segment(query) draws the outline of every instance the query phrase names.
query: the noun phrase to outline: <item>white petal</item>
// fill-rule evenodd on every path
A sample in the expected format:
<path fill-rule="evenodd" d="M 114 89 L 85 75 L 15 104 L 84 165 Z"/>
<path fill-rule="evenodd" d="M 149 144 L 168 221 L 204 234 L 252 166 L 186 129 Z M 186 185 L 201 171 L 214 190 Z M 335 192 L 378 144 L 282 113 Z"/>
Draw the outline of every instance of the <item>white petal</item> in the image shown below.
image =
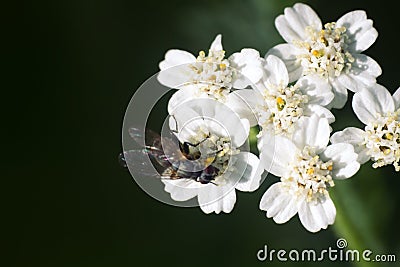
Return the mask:
<path fill-rule="evenodd" d="M 368 74 L 372 77 L 376 78 L 382 74 L 382 70 L 378 63 L 372 58 L 368 56 L 361 54 L 354 54 L 353 56 L 356 62 L 352 63 L 352 67 L 350 70 L 350 72 L 356 75 L 358 71 L 362 72 L 366 72 Z"/>
<path fill-rule="evenodd" d="M 188 98 L 187 100 L 183 102 L 179 105 L 177 105 L 174 103 L 171 104 L 171 108 L 168 108 L 169 112 L 171 116 L 170 123 L 170 127 L 171 129 L 175 129 L 176 124 L 178 125 L 178 129 L 176 130 L 180 131 L 183 126 L 194 118 L 200 117 L 202 115 L 196 109 L 196 105 L 200 105 L 204 102 L 199 101 L 195 99 Z M 182 97 L 184 98 L 186 93 L 182 93 Z M 178 94 L 177 98 L 179 99 L 180 97 Z M 175 102 L 174 98 L 173 101 Z M 177 93 L 179 92 L 178 90 Z"/>
<path fill-rule="evenodd" d="M 357 161 L 361 164 L 363 164 L 370 160 L 370 156 L 369 149 L 364 146 L 362 147 L 357 148 L 355 147 L 354 149 L 355 151 L 358 155 Z"/>
<path fill-rule="evenodd" d="M 321 21 L 319 17 L 313 9 L 309 6 L 305 4 L 300 3 L 296 3 L 293 7 L 295 11 L 299 14 L 302 21 L 303 27 L 306 26 L 304 27 L 310 26 L 317 30 L 318 30 L 322 29 L 322 25 Z"/>
<path fill-rule="evenodd" d="M 176 135 L 181 143 L 187 142 L 191 142 L 192 138 L 198 134 L 199 128 L 202 129 L 207 129 L 207 127 L 209 123 L 200 118 L 194 118 L 196 119 L 189 118 L 188 122 L 184 124 L 179 124 L 177 125 L 180 129 Z M 174 129 L 176 128 L 175 121 L 173 117 L 170 117 L 170 129 Z M 208 134 L 208 132 L 205 133 Z"/>
<path fill-rule="evenodd" d="M 373 28 L 373 24 L 372 20 L 367 19 L 366 11 L 359 10 L 348 13 L 342 16 L 337 22 L 337 27 L 346 27 L 346 33 L 349 38 L 348 42 L 350 47 L 352 51 L 361 52 L 369 48 L 375 41 L 378 35 L 377 31 Z"/>
<path fill-rule="evenodd" d="M 207 98 L 197 98 L 184 102 L 184 105 L 179 105 L 180 108 L 175 111 L 174 115 L 177 114 L 178 120 L 180 127 L 189 121 L 189 120 L 194 118 L 193 115 L 197 113 L 197 118 L 204 120 L 205 124 L 210 131 L 220 136 L 230 137 L 234 147 L 240 147 L 248 138 L 250 127 L 249 121 L 245 118 L 240 118 L 238 114 L 228 106 L 216 100 Z"/>
<path fill-rule="evenodd" d="M 176 109 L 181 105 L 184 105 L 185 102 L 192 99 L 197 98 L 197 93 L 196 95 L 197 90 L 194 86 L 190 85 L 189 86 L 185 86 L 175 92 L 171 97 L 168 103 L 168 110 L 169 114 L 173 114 Z"/>
<path fill-rule="evenodd" d="M 183 87 L 189 83 L 191 78 L 190 78 L 193 72 L 190 67 L 190 64 L 185 64 L 183 65 L 179 65 L 160 71 L 157 75 L 157 80 L 163 85 L 170 88 L 179 89 Z"/>
<path fill-rule="evenodd" d="M 363 130 L 353 127 L 349 127 L 341 131 L 337 132 L 332 135 L 330 139 L 332 144 L 339 143 L 348 143 L 352 145 L 353 145 L 355 153 L 357 153 L 358 157 L 357 161 L 361 164 L 363 164 L 369 160 L 370 156 L 367 154 L 368 150 L 365 145 L 363 145 L 365 133 Z"/>
<path fill-rule="evenodd" d="M 325 118 L 328 120 L 329 124 L 334 122 L 335 120 L 335 118 L 333 114 L 326 108 L 319 105 L 312 104 L 308 104 L 304 109 L 304 115 L 309 116 L 316 115 L 321 118 Z"/>
<path fill-rule="evenodd" d="M 289 163 L 293 162 L 295 156 L 298 152 L 298 149 L 292 141 L 284 137 L 280 136 L 274 136 L 266 134 L 261 137 L 263 139 L 262 144 L 260 151 L 260 160 L 266 170 L 276 176 L 280 177 L 284 176 L 287 171 Z"/>
<path fill-rule="evenodd" d="M 285 223 L 296 214 L 298 209 L 297 206 L 296 197 L 292 196 L 282 188 L 282 183 L 278 182 L 269 187 L 262 197 L 260 201 L 259 208 L 262 210 L 267 211 L 267 217 L 269 218 L 273 217 L 274 221 L 279 224 Z"/>
<path fill-rule="evenodd" d="M 160 70 L 165 70 L 165 69 L 185 64 L 196 62 L 196 60 L 195 56 L 190 53 L 186 51 L 176 49 L 172 49 L 172 50 L 167 51 L 165 55 L 165 58 L 159 65 Z"/>
<path fill-rule="evenodd" d="M 222 43 L 222 35 L 220 34 L 218 34 L 212 43 L 210 47 L 210 50 L 215 51 L 219 51 L 223 50 Z"/>
<path fill-rule="evenodd" d="M 332 135 L 330 140 L 333 144 L 338 143 L 348 143 L 353 145 L 357 145 L 357 146 L 363 143 L 364 139 L 365 133 L 364 131 L 358 128 L 354 127 L 349 127 L 341 131 L 337 132 Z"/>
<path fill-rule="evenodd" d="M 263 71 L 261 66 L 248 65 L 248 66 L 243 67 L 237 74 L 234 80 L 233 81 L 233 87 L 236 89 L 242 89 L 252 85 L 260 81 L 263 76 Z"/>
<path fill-rule="evenodd" d="M 395 104 L 395 108 L 396 110 L 400 108 L 400 89 L 399 87 L 393 95 L 393 99 Z"/>
<path fill-rule="evenodd" d="M 372 122 L 377 119 L 377 114 L 383 115 L 389 112 L 394 112 L 394 102 L 392 97 L 385 87 L 375 84 L 374 86 L 370 87 L 358 92 L 354 95 L 353 100 L 352 106 L 355 113 L 360 120 L 365 124 Z"/>
<path fill-rule="evenodd" d="M 340 179 L 345 179 L 350 177 L 354 175 L 358 171 L 361 163 L 357 162 L 358 155 L 354 152 L 354 148 L 351 144 L 343 143 L 337 143 L 331 145 L 327 147 L 325 151 L 320 154 L 321 159 L 325 161 L 332 160 L 333 162 L 333 171 L 332 169 L 333 178 Z"/>
<path fill-rule="evenodd" d="M 261 79 L 263 75 L 262 60 L 258 51 L 254 49 L 250 49 L 246 48 L 241 50 L 241 52 L 232 54 L 229 58 L 230 66 L 234 68 L 239 72 L 235 78 L 233 85 L 235 88 L 242 89 L 249 85 L 257 83 Z"/>
<path fill-rule="evenodd" d="M 291 27 L 290 23 L 287 19 L 285 15 L 279 15 L 275 20 L 275 25 L 278 31 L 283 38 L 287 43 L 292 43 L 298 40 L 301 40 L 306 37 L 301 35 L 304 34 L 304 31 L 299 34 L 296 30 Z"/>
<path fill-rule="evenodd" d="M 329 140 L 330 132 L 329 123 L 327 119 L 318 117 L 317 115 L 314 115 L 310 117 L 304 117 L 300 118 L 296 125 L 296 129 L 293 134 L 293 140 L 297 147 L 301 150 L 306 146 L 314 147 L 317 154 L 325 149 L 328 144 Z"/>
<path fill-rule="evenodd" d="M 296 84 L 299 85 L 299 90 L 304 94 L 308 95 L 309 99 L 308 103 L 313 104 L 317 104 L 322 106 L 326 106 L 333 100 L 334 96 L 332 89 L 329 83 L 324 79 L 316 75 L 309 76 L 305 76 L 299 79 Z"/>
<path fill-rule="evenodd" d="M 263 195 L 260 201 L 259 206 L 260 209 L 266 211 L 272 207 L 273 206 L 278 204 L 280 203 L 275 203 L 275 200 L 283 193 L 282 186 L 282 182 L 278 182 L 273 184 L 268 188 L 268 189 Z"/>
<path fill-rule="evenodd" d="M 375 28 L 371 28 L 367 31 L 365 31 L 365 33 L 361 36 L 358 38 L 359 37 L 354 37 L 356 41 L 355 41 L 354 45 L 350 45 L 351 49 L 352 49 L 357 52 L 359 52 L 367 50 L 376 40 L 378 36 L 378 33 L 376 29 Z M 368 24 L 364 26 L 366 27 L 370 26 L 368 25 L 369 23 L 372 27 L 372 21 L 370 20 L 368 20 Z"/>
<path fill-rule="evenodd" d="M 258 157 L 255 155 L 251 153 L 247 152 L 240 152 L 237 156 L 237 160 L 245 161 L 247 166 L 239 182 L 236 186 L 236 189 L 243 191 L 251 192 L 257 190 L 260 185 L 264 169 L 262 165 L 260 165 L 260 161 Z"/>
<path fill-rule="evenodd" d="M 335 108 L 339 109 L 343 108 L 347 101 L 348 95 L 347 88 L 338 81 L 338 79 L 332 79 L 331 82 L 332 89 L 334 94 L 334 98 L 332 102 L 326 107 L 329 108 Z"/>
<path fill-rule="evenodd" d="M 284 14 L 277 17 L 275 21 L 275 25 L 278 31 L 285 40 L 286 42 L 291 43 L 297 40 L 305 40 L 307 37 L 306 28 L 310 26 L 318 31 L 321 30 L 322 25 L 320 20 L 316 13 L 308 6 L 304 4 L 298 3 L 291 8 L 289 7 L 284 9 Z"/>
<path fill-rule="evenodd" d="M 159 64 L 160 71 L 157 76 L 158 81 L 165 86 L 172 88 L 178 88 L 185 83 L 187 83 L 190 78 L 192 71 L 189 66 L 190 63 L 196 62 L 196 58 L 190 53 L 182 50 L 173 49 L 168 51 L 165 55 L 165 59 Z"/>
<path fill-rule="evenodd" d="M 360 91 L 366 87 L 372 86 L 376 81 L 376 77 L 381 76 L 382 71 L 379 65 L 376 61 L 369 57 L 365 55 L 359 54 L 354 55 L 355 62 L 353 63 L 349 73 L 340 75 L 338 79 L 340 83 L 350 90 L 354 92 Z"/>
<path fill-rule="evenodd" d="M 285 64 L 281 59 L 276 56 L 272 55 L 270 55 L 266 57 L 264 66 L 267 73 L 266 72 L 267 77 L 266 84 L 279 85 L 281 85 L 285 87 L 288 85 L 289 81 L 288 71 L 287 70 Z"/>
<path fill-rule="evenodd" d="M 215 118 L 216 121 L 220 124 L 227 130 L 229 135 L 231 139 L 232 145 L 235 147 L 239 147 L 245 143 L 248 138 L 250 130 L 250 124 L 248 120 L 244 118 L 243 119 L 239 119 L 238 115 L 233 112 L 231 112 L 228 117 L 228 115 L 224 117 L 223 118 L 223 113 L 218 114 Z M 209 127 L 210 131 L 211 130 L 213 129 Z"/>
<path fill-rule="evenodd" d="M 232 140 L 232 145 L 235 147 L 239 147 L 243 145 L 245 143 L 249 136 L 250 128 L 250 124 L 248 120 L 244 118 L 245 119 L 240 119 L 239 123 L 233 124 L 228 123 L 234 121 L 232 120 L 221 121 L 221 122 L 225 127 L 228 131 Z"/>
<path fill-rule="evenodd" d="M 165 186 L 164 190 L 169 193 L 170 193 L 172 199 L 176 201 L 186 201 L 196 196 L 197 196 L 198 190 L 200 184 L 198 182 L 191 180 L 187 179 L 183 179 L 171 180 L 163 179 L 162 181 L 165 185 Z"/>
<path fill-rule="evenodd" d="M 306 229 L 311 232 L 317 232 L 322 229 L 326 229 L 328 225 L 333 224 L 336 214 L 336 210 L 334 205 L 332 201 L 328 195 L 323 202 L 310 202 L 304 201 L 300 204 L 299 211 L 298 210 L 300 220 Z"/>
<path fill-rule="evenodd" d="M 321 204 L 327 219 L 327 223 L 330 225 L 332 225 L 334 223 L 336 215 L 336 209 L 334 204 L 330 197 L 329 196 L 324 199 L 326 200 L 319 204 Z"/>
<path fill-rule="evenodd" d="M 231 93 L 227 96 L 225 104 L 239 115 L 240 118 L 245 118 L 249 120 L 251 126 L 257 125 L 257 116 L 255 110 L 256 107 L 260 102 L 262 96 L 256 91 L 252 89 L 240 89 L 242 90 L 237 90 Z"/>
<path fill-rule="evenodd" d="M 218 214 L 221 212 L 230 213 L 232 210 L 236 201 L 236 196 L 235 189 L 231 185 L 225 186 L 220 186 L 212 184 L 207 184 L 209 185 L 198 190 L 198 200 L 200 207 L 204 213 L 208 214 L 214 212 Z"/>
<path fill-rule="evenodd" d="M 293 82 L 299 79 L 301 76 L 303 72 L 303 67 L 302 67 L 300 62 L 297 58 L 297 55 L 301 54 L 301 50 L 299 49 L 295 46 L 291 44 L 279 44 L 269 50 L 265 57 L 267 57 L 270 55 L 274 55 L 278 57 L 282 60 L 283 60 L 287 68 L 287 69 L 289 76 L 289 82 Z"/>
<path fill-rule="evenodd" d="M 356 76 L 349 73 L 345 74 L 342 74 L 337 78 L 338 82 L 339 83 L 344 87 L 354 92 L 356 92 L 360 91 L 364 88 L 366 87 L 360 80 L 356 78 Z"/>
<path fill-rule="evenodd" d="M 276 223 L 281 224 L 285 223 L 291 219 L 297 212 L 298 210 L 298 204 L 296 200 L 296 199 L 289 195 L 286 195 L 286 198 L 282 200 L 282 202 L 283 208 L 278 211 L 279 212 L 274 215 L 273 219 Z"/>

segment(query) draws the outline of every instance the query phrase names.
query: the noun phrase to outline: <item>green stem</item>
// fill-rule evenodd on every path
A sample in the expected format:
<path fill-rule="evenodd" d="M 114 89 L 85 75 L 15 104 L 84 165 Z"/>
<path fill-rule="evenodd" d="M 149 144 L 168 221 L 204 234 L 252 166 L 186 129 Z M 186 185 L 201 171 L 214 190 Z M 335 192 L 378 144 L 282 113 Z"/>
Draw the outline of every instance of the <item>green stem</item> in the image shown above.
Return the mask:
<path fill-rule="evenodd" d="M 352 263 L 356 266 L 377 266 L 377 264 L 373 262 L 367 262 L 362 259 L 362 252 L 367 249 L 377 253 L 379 249 L 382 249 L 382 245 L 372 230 L 371 222 L 368 216 L 368 212 L 360 199 L 358 192 L 348 183 L 341 181 L 331 191 L 331 195 L 337 209 L 337 214 L 334 226 L 333 225 L 334 230 L 339 238 L 345 238 L 348 244 L 348 249 L 358 250 L 360 254 L 360 261 L 355 261 Z"/>

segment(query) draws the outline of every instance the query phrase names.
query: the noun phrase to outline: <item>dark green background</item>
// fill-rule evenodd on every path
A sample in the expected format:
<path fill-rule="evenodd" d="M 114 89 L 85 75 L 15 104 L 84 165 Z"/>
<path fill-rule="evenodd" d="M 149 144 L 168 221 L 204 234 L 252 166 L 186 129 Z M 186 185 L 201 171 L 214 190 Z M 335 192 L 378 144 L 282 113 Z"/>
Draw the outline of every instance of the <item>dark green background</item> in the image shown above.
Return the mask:
<path fill-rule="evenodd" d="M 3 78 L 2 94 L 3 140 L 2 178 L 5 182 L 2 189 L 3 205 L 2 221 L 8 223 L 3 232 L 7 266 L 234 266 L 281 265 L 276 263 L 259 263 L 254 255 L 265 244 L 274 249 L 313 248 L 320 250 L 335 245 L 337 237 L 346 238 L 352 248 L 371 248 L 377 253 L 394 253 L 400 258 L 398 221 L 400 211 L 399 176 L 391 166 L 374 171 L 368 162 L 353 179 L 336 183 L 332 192 L 338 211 L 336 225 L 316 234 L 307 233 L 296 216 L 287 224 L 277 225 L 257 208 L 259 201 L 266 188 L 277 178 L 270 176 L 259 190 L 252 194 L 238 193 L 238 199 L 232 214 L 204 215 L 199 208 L 176 208 L 156 201 L 141 191 L 127 172 L 118 165 L 117 156 L 121 149 L 121 127 L 125 108 L 134 92 L 146 79 L 158 71 L 158 65 L 167 49 L 178 48 L 196 53 L 200 50 L 206 50 L 217 33 L 222 33 L 225 51 L 230 54 L 244 47 L 257 48 L 263 56 L 269 48 L 282 41 L 273 25 L 273 19 L 296 1 L 262 0 L 240 1 L 98 1 L 34 1 L 25 4 L 19 3 L 2 8 L 4 18 L 2 40 L 6 47 L 2 50 Z M 357 9 L 365 9 L 380 34 L 378 41 L 366 52 L 380 63 L 384 71 L 379 81 L 393 92 L 400 85 L 399 68 L 400 57 L 398 42 L 398 11 L 388 3 L 381 1 L 314 1 L 309 2 L 325 22 L 334 21 L 346 12 Z M 350 125 L 361 126 L 347 104 L 346 109 L 334 112 L 340 121 L 334 124 L 335 131 Z M 325 262 L 326 266 L 346 266 L 346 264 Z M 300 263 L 295 266 L 308 266 L 312 263 Z"/>

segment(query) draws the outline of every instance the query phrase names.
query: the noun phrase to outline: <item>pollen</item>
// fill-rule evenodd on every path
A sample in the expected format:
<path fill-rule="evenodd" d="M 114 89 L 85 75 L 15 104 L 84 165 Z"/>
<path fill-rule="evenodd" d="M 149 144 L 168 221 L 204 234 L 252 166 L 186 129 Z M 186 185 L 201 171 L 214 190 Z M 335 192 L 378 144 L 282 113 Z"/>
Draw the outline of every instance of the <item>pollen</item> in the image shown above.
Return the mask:
<path fill-rule="evenodd" d="M 299 85 L 297 84 L 289 86 L 276 85 L 268 84 L 267 88 L 263 93 L 264 103 L 256 108 L 259 118 L 259 122 L 263 129 L 272 131 L 278 134 L 290 135 L 293 132 L 295 124 L 302 115 L 303 117 L 303 109 L 308 100 L 308 96 L 303 94 L 299 89 Z"/>
<path fill-rule="evenodd" d="M 302 152 L 299 153 L 294 161 L 290 163 L 290 172 L 286 177 L 282 177 L 281 181 L 286 184 L 290 191 L 300 197 L 304 197 L 307 202 L 317 201 L 322 198 L 326 197 L 329 188 L 335 186 L 332 177 L 332 161 L 323 162 L 315 153 L 315 149 L 311 147 L 305 147 Z"/>
<path fill-rule="evenodd" d="M 389 155 L 391 153 L 391 149 L 390 148 L 385 146 L 381 146 L 380 149 L 384 154 L 385 155 Z"/>
<path fill-rule="evenodd" d="M 372 166 L 375 168 L 382 167 L 386 165 L 393 164 L 396 171 L 400 171 L 400 165 L 399 167 L 400 159 L 400 125 L 399 121 L 400 115 L 400 109 L 395 112 L 390 113 L 383 115 L 377 113 L 377 120 L 367 125 L 365 128 L 366 135 L 365 135 L 363 143 L 369 151 L 371 158 L 374 162 Z"/>
<path fill-rule="evenodd" d="M 304 75 L 315 74 L 319 75 L 324 78 L 339 76 L 343 72 L 347 72 L 351 69 L 354 58 L 347 50 L 347 46 L 346 42 L 348 38 L 345 27 L 336 27 L 336 23 L 327 23 L 322 30 L 318 31 L 309 25 L 305 30 L 308 36 L 307 40 L 294 40 L 293 44 L 303 51 L 297 57 L 304 69 Z"/>
<path fill-rule="evenodd" d="M 205 85 L 207 86 L 201 86 L 199 89 L 198 95 L 205 93 L 216 100 L 224 102 L 226 97 L 233 85 L 233 80 L 235 71 L 233 68 L 229 68 L 229 59 L 225 59 L 225 50 L 212 50 L 210 49 L 207 55 L 205 51 L 200 51 L 195 63 L 191 64 L 190 67 L 193 73 L 189 74 L 191 79 L 186 82 L 191 83 Z M 221 95 L 220 93 L 219 95 L 220 89 L 224 91 Z"/>
<path fill-rule="evenodd" d="M 312 54 L 316 57 L 317 57 L 317 58 L 322 56 L 323 54 L 324 53 L 320 50 L 312 50 Z"/>
<path fill-rule="evenodd" d="M 276 101 L 278 110 L 281 111 L 282 111 L 286 104 L 286 101 L 281 97 L 277 97 Z"/>
<path fill-rule="evenodd" d="M 393 134 L 389 133 L 385 133 L 383 136 L 383 139 L 389 140 L 393 140 Z"/>
<path fill-rule="evenodd" d="M 206 166 L 207 166 L 214 162 L 215 158 L 216 157 L 210 157 L 206 158 L 205 162 Z"/>

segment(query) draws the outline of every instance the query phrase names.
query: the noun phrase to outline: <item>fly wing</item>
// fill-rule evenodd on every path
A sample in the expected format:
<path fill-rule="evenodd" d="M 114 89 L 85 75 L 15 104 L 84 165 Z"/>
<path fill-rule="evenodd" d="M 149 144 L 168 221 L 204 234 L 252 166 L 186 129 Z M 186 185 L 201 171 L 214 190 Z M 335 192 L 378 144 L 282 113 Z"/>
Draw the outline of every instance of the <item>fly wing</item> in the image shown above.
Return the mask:
<path fill-rule="evenodd" d="M 167 167 L 162 167 L 153 163 L 148 161 L 143 161 L 143 156 L 146 156 L 147 152 L 143 149 L 141 150 L 130 150 L 120 154 L 119 158 L 121 165 L 125 167 L 129 167 L 135 174 L 139 174 L 144 176 L 161 178 L 162 179 L 169 179 L 173 180 L 180 179 L 196 179 L 189 173 L 180 171 L 179 169 L 175 169 L 170 165 Z M 152 157 L 149 158 L 152 159 Z"/>
<path fill-rule="evenodd" d="M 171 167 L 176 170 L 183 164 L 187 161 L 186 157 L 182 153 L 180 149 L 179 141 L 176 136 L 172 133 L 168 136 L 161 136 L 155 132 L 149 129 L 144 130 L 139 127 L 131 127 L 128 131 L 131 137 L 135 142 L 137 144 L 145 148 L 141 150 L 143 153 L 147 153 L 152 160 L 153 163 L 157 163 L 160 167 L 166 168 Z M 143 161 L 143 156 L 139 157 L 134 157 L 132 158 L 139 161 Z M 145 141 L 145 144 L 142 143 Z"/>
<path fill-rule="evenodd" d="M 139 149 L 133 150 L 126 151 L 120 154 L 119 157 L 120 164 L 124 167 L 128 167 L 136 173 L 143 174 L 149 176 L 159 176 L 158 172 L 159 173 L 163 172 L 166 168 L 170 167 L 170 163 L 165 158 L 163 154 L 158 154 L 150 153 L 145 149 Z M 145 157 L 150 156 L 150 161 L 145 159 Z"/>
<path fill-rule="evenodd" d="M 161 140 L 161 136 L 155 132 L 151 130 L 146 128 L 145 130 L 141 129 L 141 127 L 132 127 L 128 129 L 128 132 L 131 137 L 135 142 L 137 144 L 142 147 L 144 146 L 150 148 L 154 150 L 162 150 Z"/>
<path fill-rule="evenodd" d="M 180 149 L 179 143 L 177 138 L 171 137 L 162 137 L 162 146 L 163 152 L 165 156 L 173 167 L 176 169 L 186 160 L 187 160 L 183 154 L 182 153 Z"/>

